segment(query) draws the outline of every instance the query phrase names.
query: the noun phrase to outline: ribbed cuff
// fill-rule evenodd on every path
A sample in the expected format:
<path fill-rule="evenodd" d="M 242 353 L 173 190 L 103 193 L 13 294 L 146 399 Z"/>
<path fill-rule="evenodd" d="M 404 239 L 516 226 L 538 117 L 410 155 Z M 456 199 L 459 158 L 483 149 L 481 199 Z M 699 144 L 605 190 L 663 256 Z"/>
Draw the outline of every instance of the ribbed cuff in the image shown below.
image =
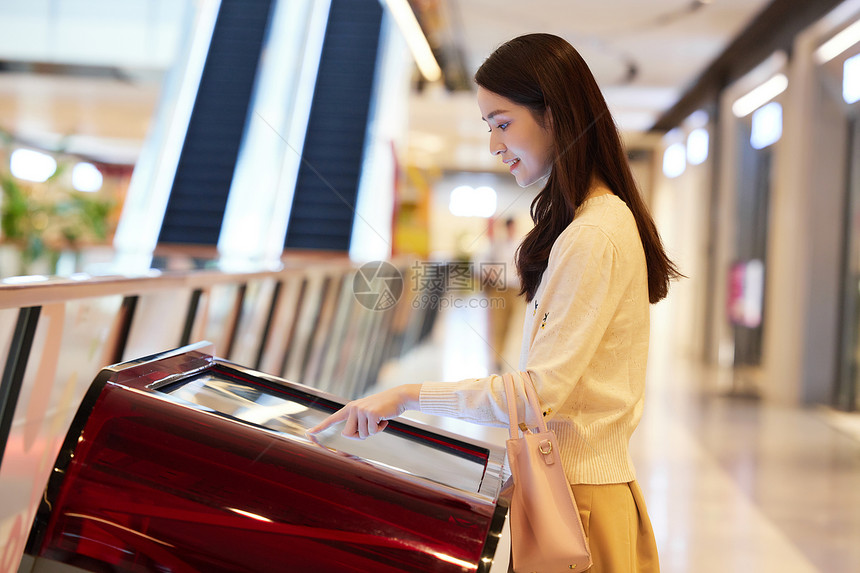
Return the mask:
<path fill-rule="evenodd" d="M 420 407 L 421 411 L 426 413 L 450 417 L 456 416 L 459 412 L 459 398 L 457 392 L 458 383 L 424 383 L 421 388 L 419 398 Z"/>

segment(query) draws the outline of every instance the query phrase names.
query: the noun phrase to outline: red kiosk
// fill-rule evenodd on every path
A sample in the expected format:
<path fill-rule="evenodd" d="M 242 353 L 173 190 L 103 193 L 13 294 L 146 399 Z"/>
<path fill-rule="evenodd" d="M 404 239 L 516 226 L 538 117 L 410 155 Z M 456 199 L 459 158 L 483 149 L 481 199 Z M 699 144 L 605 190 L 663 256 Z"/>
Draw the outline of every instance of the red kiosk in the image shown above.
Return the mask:
<path fill-rule="evenodd" d="M 98 375 L 80 407 L 60 453 L 32 529 L 21 571 L 37 571 L 49 561 L 54 572 L 64 563 L 69 570 L 146 572 L 156 571 L 255 572 L 267 571 L 442 572 L 490 571 L 508 503 L 500 494 L 504 448 L 469 440 L 410 421 L 392 420 L 385 432 L 365 441 L 346 440 L 333 428 L 311 441 L 304 432 L 343 404 L 337 397 L 215 358 L 207 344 L 201 344 L 107 368 Z"/>

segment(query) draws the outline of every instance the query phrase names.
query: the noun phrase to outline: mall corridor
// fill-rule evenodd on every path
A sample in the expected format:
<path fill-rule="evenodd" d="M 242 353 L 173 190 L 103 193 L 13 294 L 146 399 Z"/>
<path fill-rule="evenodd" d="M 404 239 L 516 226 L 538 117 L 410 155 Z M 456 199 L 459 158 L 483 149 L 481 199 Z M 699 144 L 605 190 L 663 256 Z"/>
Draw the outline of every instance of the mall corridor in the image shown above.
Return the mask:
<path fill-rule="evenodd" d="M 575 486 L 616 485 L 631 478 L 623 441 L 641 406 L 648 315 L 650 332 L 644 412 L 630 449 L 666 573 L 860 573 L 860 0 L 528 0 L 0 0 L 0 573 L 281 573 L 506 573 L 510 542 L 504 460 L 507 432 L 410 411 L 374 441 L 308 432 L 350 401 L 398 384 L 474 380 L 478 396 L 496 388 L 491 373 L 532 369 L 558 418 L 565 475 Z M 423 410 L 451 413 L 461 387 L 437 385 Z M 530 294 L 531 364 L 519 365 L 523 313 L 520 287 Z M 581 414 L 606 450 L 575 441 Z M 584 256 L 580 230 L 604 246 Z"/>

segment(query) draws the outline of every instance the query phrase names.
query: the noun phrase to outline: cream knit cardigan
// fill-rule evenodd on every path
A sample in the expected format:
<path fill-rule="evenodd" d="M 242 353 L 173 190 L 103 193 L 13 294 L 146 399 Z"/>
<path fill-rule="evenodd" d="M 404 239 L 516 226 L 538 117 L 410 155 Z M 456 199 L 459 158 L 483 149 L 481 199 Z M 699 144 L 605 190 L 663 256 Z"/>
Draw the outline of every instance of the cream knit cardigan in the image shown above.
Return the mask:
<path fill-rule="evenodd" d="M 635 221 L 625 203 L 615 195 L 602 195 L 587 200 L 578 208 L 573 221 L 554 242 L 540 285 L 526 312 L 519 370 L 528 373 L 535 385 L 548 426 L 556 432 L 567 478 L 571 484 L 597 484 L 624 483 L 636 478 L 628 450 L 629 439 L 641 419 L 649 335 L 649 307 L 646 260 Z M 451 383 L 423 383 L 420 394 L 420 411 L 495 426 L 508 426 L 504 386 L 500 375 Z M 523 412 L 523 391 L 521 377 L 514 375 L 521 417 Z"/>

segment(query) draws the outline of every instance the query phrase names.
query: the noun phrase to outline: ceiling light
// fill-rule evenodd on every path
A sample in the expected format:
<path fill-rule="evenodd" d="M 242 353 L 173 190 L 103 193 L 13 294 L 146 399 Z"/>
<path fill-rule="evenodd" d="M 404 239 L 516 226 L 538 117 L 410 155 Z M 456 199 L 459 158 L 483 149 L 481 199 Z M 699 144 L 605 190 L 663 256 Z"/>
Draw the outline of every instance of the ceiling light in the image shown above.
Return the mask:
<path fill-rule="evenodd" d="M 407 0 L 384 0 L 391 14 L 401 31 L 407 43 L 419 69 L 424 77 L 431 82 L 439 80 L 442 75 L 441 69 L 436 61 L 426 37 L 418 22 L 414 13 Z"/>
<path fill-rule="evenodd" d="M 766 105 L 758 109 L 753 113 L 750 140 L 751 146 L 756 149 L 762 149 L 776 142 L 781 138 L 783 121 L 782 106 L 777 102 L 771 102 Z"/>
<path fill-rule="evenodd" d="M 745 117 L 787 89 L 788 83 L 788 79 L 785 75 L 780 73 L 775 75 L 745 95 L 737 99 L 732 106 L 732 111 L 735 116 L 739 118 Z"/>
<path fill-rule="evenodd" d="M 858 20 L 834 36 L 818 48 L 814 55 L 816 60 L 819 64 L 823 64 L 833 59 L 860 41 L 860 20 Z"/>
<path fill-rule="evenodd" d="M 666 148 L 663 157 L 663 171 L 667 178 L 675 178 L 679 176 L 685 171 L 686 165 L 686 146 L 682 143 L 673 143 Z"/>
<path fill-rule="evenodd" d="M 693 129 L 706 127 L 709 121 L 709 114 L 705 110 L 699 109 L 688 116 L 684 122 L 688 127 Z"/>
<path fill-rule="evenodd" d="M 44 182 L 56 172 L 57 167 L 57 163 L 55 159 L 49 155 L 34 150 L 24 149 L 17 149 L 11 154 L 10 161 L 10 169 L 13 175 L 20 179 L 36 182 Z"/>
<path fill-rule="evenodd" d="M 692 165 L 697 165 L 701 164 L 707 159 L 709 151 L 709 134 L 706 128 L 697 128 L 690 132 L 687 138 L 686 153 L 687 161 Z"/>
<path fill-rule="evenodd" d="M 860 100 L 860 53 L 846 60 L 843 65 L 843 98 L 846 103 L 851 104 Z"/>
<path fill-rule="evenodd" d="M 72 176 L 72 184 L 75 189 L 82 192 L 95 192 L 101 189 L 103 182 L 103 176 L 99 169 L 91 163 L 84 162 L 80 162 L 73 167 Z"/>

